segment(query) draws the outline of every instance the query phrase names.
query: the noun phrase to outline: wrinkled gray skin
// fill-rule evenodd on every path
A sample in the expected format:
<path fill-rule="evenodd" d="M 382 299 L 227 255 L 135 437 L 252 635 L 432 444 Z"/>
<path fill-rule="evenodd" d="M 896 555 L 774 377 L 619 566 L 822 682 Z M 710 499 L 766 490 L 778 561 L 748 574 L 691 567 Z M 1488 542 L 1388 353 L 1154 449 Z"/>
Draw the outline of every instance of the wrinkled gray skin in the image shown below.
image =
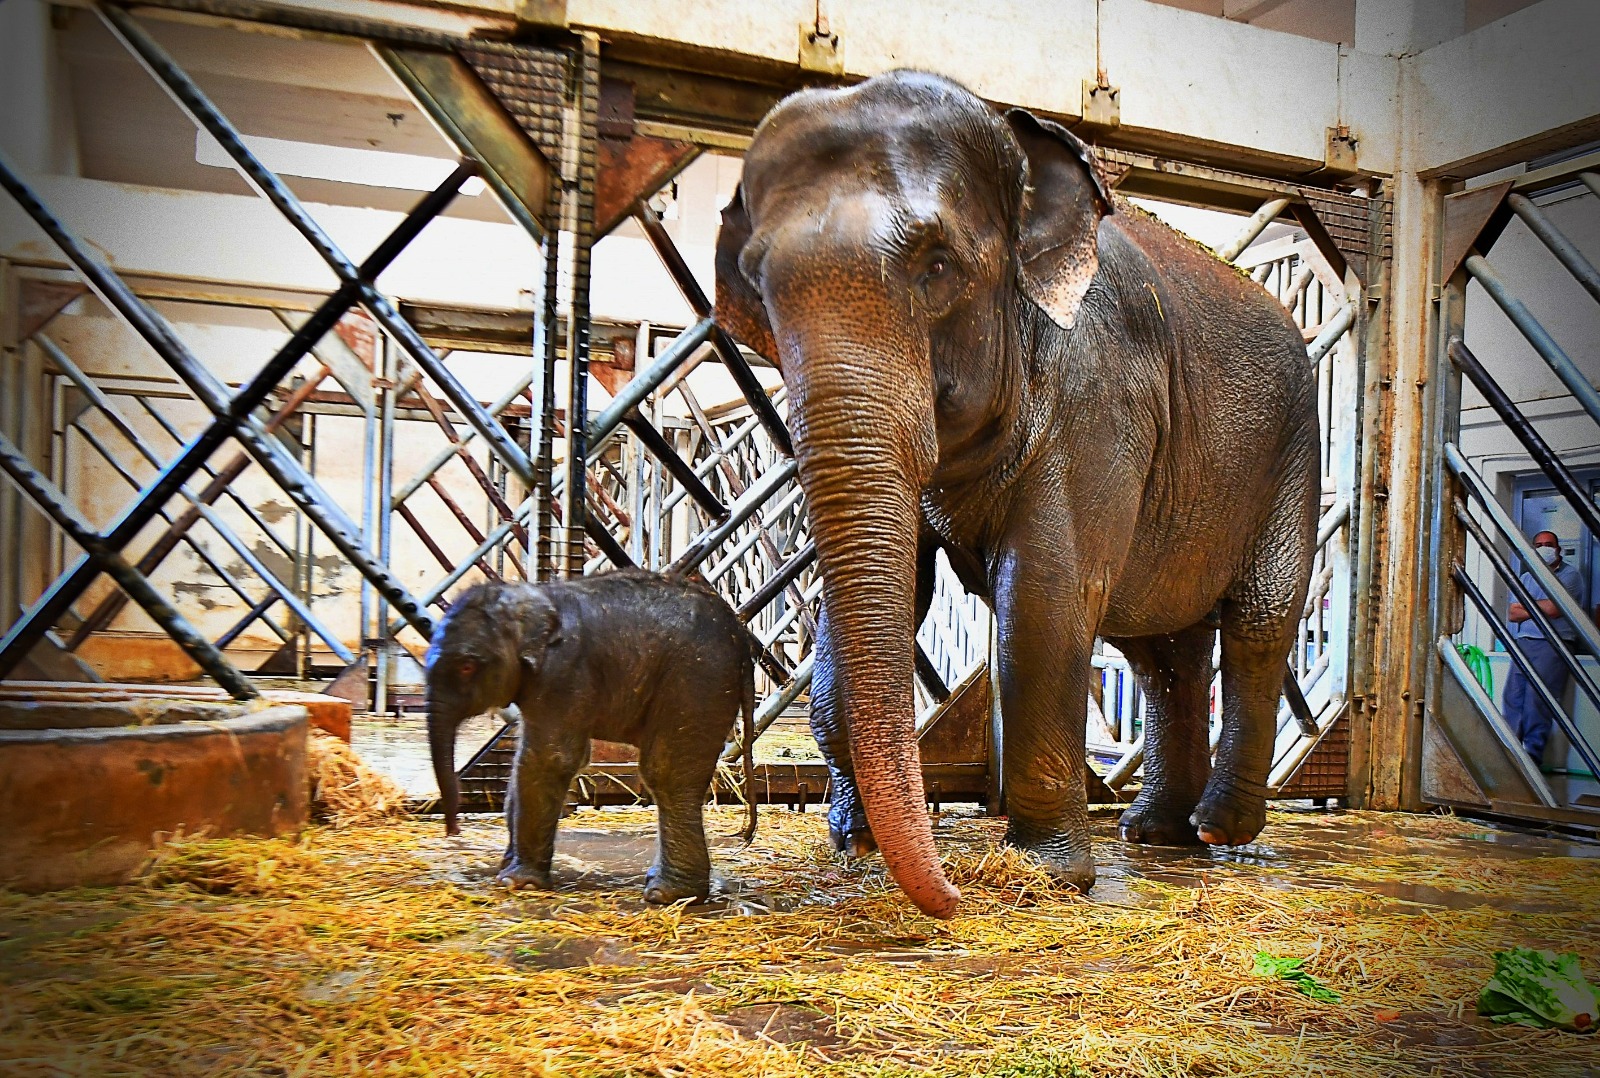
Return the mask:
<path fill-rule="evenodd" d="M 1245 844 L 1261 831 L 1279 688 L 1311 567 L 1319 482 L 1314 382 L 1301 336 L 1280 306 L 1255 283 L 1108 192 L 1086 147 L 1068 132 L 1018 109 L 1001 116 L 958 85 L 932 75 L 898 71 L 845 90 L 805 90 L 782 101 L 761 124 L 747 155 L 741 188 L 725 211 L 717 255 L 717 318 L 728 330 L 780 366 L 789 393 L 791 426 L 824 581 L 812 725 L 835 773 L 834 841 L 862 853 L 878 845 L 894 878 L 923 911 L 948 917 L 960 896 L 944 878 L 931 840 L 912 727 L 913 628 L 928 607 L 933 554 L 942 547 L 968 589 L 987 597 L 998 618 L 1008 840 L 1080 888 L 1094 882 L 1084 780 L 1084 733 L 1092 644 L 1099 634 L 1125 651 L 1149 699 L 1144 790 L 1120 820 L 1125 839 L 1153 843 Z M 1206 713 L 1216 623 L 1222 632 L 1224 723 L 1214 772 L 1208 757 Z"/>
<path fill-rule="evenodd" d="M 498 584 L 476 586 L 457 599 L 437 627 L 427 655 L 427 699 L 430 748 L 448 833 L 458 833 L 459 783 L 453 766 L 456 731 L 466 718 L 515 703 L 522 717 L 507 809 L 511 843 L 498 878 L 509 885 L 548 888 L 558 821 L 574 776 L 588 763 L 591 738 L 638 746 L 642 781 L 658 807 L 657 856 L 646 877 L 645 899 L 662 903 L 708 896 L 710 870 L 702 810 L 721 753 L 741 709 L 745 717 L 745 780 L 749 788 L 754 700 L 753 655 L 747 631 L 721 597 L 702 584 L 631 569 L 576 580 L 542 585 Z M 748 843 L 756 825 L 752 801 L 745 836 Z"/>

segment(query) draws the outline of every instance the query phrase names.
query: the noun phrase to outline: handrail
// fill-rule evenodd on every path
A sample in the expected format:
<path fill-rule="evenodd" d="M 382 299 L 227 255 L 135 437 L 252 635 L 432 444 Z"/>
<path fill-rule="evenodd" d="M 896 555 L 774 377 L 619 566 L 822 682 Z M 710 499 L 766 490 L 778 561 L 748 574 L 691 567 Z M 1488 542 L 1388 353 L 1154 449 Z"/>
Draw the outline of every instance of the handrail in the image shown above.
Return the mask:
<path fill-rule="evenodd" d="M 1560 806 L 1543 775 L 1522 747 L 1520 742 L 1506 724 L 1505 719 L 1468 669 L 1450 640 L 1443 638 L 1436 641 L 1436 648 L 1448 668 L 1512 760 L 1513 765 L 1541 803 L 1548 808 L 1556 808 Z"/>
<path fill-rule="evenodd" d="M 1556 631 L 1548 617 L 1533 599 L 1530 593 L 1477 521 L 1471 517 L 1464 504 L 1457 500 L 1455 508 L 1456 514 L 1497 572 L 1513 592 L 1559 655 L 1581 689 L 1600 710 L 1600 685 L 1581 664 L 1574 653 Z"/>
<path fill-rule="evenodd" d="M 1536 688 L 1543 702 L 1593 774 L 1600 775 L 1600 765 L 1583 734 L 1572 721 L 1562 704 L 1538 675 L 1522 648 L 1507 626 L 1502 623 L 1477 585 L 1459 564 L 1453 566 L 1452 577 L 1493 628 L 1497 637 L 1505 644 L 1507 652 L 1522 671 L 1528 683 Z"/>
<path fill-rule="evenodd" d="M 1530 198 L 1514 191 L 1506 199 L 1513 210 L 1573 276 L 1596 300 L 1600 302 L 1600 273 Z"/>
<path fill-rule="evenodd" d="M 1581 489 L 1575 479 L 1527 419 L 1460 338 L 1453 338 L 1447 350 L 1449 356 L 1476 387 L 1491 407 L 1527 450 L 1535 462 L 1562 494 L 1593 535 L 1600 536 L 1600 512 Z"/>
<path fill-rule="evenodd" d="M 1582 372 L 1549 333 L 1512 293 L 1480 254 L 1468 254 L 1464 264 L 1467 269 L 1545 361 L 1591 418 L 1600 424 L 1600 395 Z"/>
<path fill-rule="evenodd" d="M 1570 596 L 1536 554 L 1528 541 L 1520 532 L 1479 475 L 1464 458 L 1454 443 L 1446 442 L 1444 448 L 1445 463 L 1453 475 L 1462 480 L 1474 498 L 1483 508 L 1500 534 L 1512 547 L 1538 581 L 1550 600 L 1555 602 L 1580 635 L 1586 647 L 1595 654 L 1600 654 L 1600 634 L 1574 598 Z"/>

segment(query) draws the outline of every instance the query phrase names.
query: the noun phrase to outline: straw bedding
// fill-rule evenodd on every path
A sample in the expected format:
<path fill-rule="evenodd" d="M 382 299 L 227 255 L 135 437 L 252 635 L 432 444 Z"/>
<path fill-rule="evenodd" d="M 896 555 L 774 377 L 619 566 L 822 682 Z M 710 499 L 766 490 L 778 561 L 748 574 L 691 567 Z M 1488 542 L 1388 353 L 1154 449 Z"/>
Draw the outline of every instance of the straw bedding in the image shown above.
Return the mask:
<path fill-rule="evenodd" d="M 1120 859 L 1109 816 L 1097 820 L 1108 875 L 1095 902 L 1063 890 L 1027 859 L 999 845 L 1001 821 L 946 815 L 936 835 L 965 900 L 957 919 L 938 923 L 916 914 L 885 879 L 878 858 L 846 863 L 827 851 L 823 817 L 768 810 L 754 846 L 714 851 L 725 893 L 709 909 L 643 907 L 636 876 L 579 873 L 558 858 L 559 892 L 503 892 L 491 880 L 505 832 L 498 822 L 469 823 L 462 839 L 445 839 L 437 821 L 386 821 L 356 828 L 313 827 L 297 840 L 180 840 L 165 848 L 139 885 L 0 900 L 0 1057 L 5 1075 L 388 1075 L 867 1076 L 1432 1075 L 1552 1076 L 1600 1068 L 1600 1039 L 1489 1024 L 1471 1011 L 1498 949 L 1520 943 L 1577 951 L 1591 976 L 1600 968 L 1600 861 L 1568 857 L 1487 856 L 1473 851 L 1480 824 L 1447 818 L 1275 813 L 1263 848 L 1226 860 L 1184 854 L 1188 877 L 1155 870 L 1170 862 Z M 582 811 L 562 825 L 648 848 L 653 810 Z M 1342 1002 L 1319 1002 L 1252 970 L 1256 952 L 1298 957 Z M 740 808 L 709 813 L 714 834 L 737 831 Z M 1327 836 L 1354 833 L 1361 839 L 1342 854 Z"/>

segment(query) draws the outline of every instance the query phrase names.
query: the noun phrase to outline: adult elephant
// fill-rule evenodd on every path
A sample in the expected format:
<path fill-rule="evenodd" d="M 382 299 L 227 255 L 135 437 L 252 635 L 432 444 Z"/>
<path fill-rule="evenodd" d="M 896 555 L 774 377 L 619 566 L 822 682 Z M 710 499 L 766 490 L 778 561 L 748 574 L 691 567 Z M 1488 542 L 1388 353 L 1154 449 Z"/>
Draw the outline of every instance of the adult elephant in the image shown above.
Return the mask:
<path fill-rule="evenodd" d="M 941 872 L 924 803 L 913 725 L 913 630 L 931 595 L 931 558 L 943 546 L 967 587 L 987 597 L 998 619 L 1008 839 L 1081 888 L 1094 882 L 1084 780 L 1084 728 L 1092 643 L 1099 634 L 1125 651 L 1149 699 L 1144 790 L 1120 820 L 1125 839 L 1155 843 L 1245 844 L 1262 829 L 1280 683 L 1312 563 L 1319 472 L 1313 378 L 1300 332 L 1259 285 L 1108 192 L 1089 149 L 1065 129 L 1016 109 L 1001 116 L 959 85 L 934 75 L 898 71 L 843 90 L 802 91 L 782 101 L 763 121 L 747 154 L 741 187 L 724 213 L 717 251 L 717 317 L 731 332 L 780 366 L 790 399 L 790 424 L 825 583 L 812 723 L 835 774 L 832 826 L 838 844 L 881 851 L 896 882 L 924 912 L 948 917 L 960 897 Z M 1215 626 L 1221 626 L 1225 718 L 1214 771 L 1206 737 Z"/>

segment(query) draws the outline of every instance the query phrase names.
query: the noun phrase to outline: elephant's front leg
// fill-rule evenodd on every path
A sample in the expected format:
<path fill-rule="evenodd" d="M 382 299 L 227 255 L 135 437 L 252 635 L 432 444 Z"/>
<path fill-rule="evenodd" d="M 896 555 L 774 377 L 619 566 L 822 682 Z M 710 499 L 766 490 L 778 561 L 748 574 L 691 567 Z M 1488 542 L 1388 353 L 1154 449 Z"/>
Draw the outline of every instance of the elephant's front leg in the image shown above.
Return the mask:
<path fill-rule="evenodd" d="M 836 657 L 825 601 L 821 606 L 814 646 L 810 714 L 811 730 L 829 770 L 830 792 L 828 817 L 830 842 L 835 850 L 848 852 L 853 856 L 866 856 L 877 848 L 858 792 L 849 743 L 849 729 L 839 704 Z"/>
<path fill-rule="evenodd" d="M 1001 568 L 995 593 L 999 635 L 1000 681 L 1003 733 L 1002 775 L 1008 827 L 1005 841 L 1034 855 L 1061 880 L 1086 891 L 1096 879 L 1088 823 L 1085 778 L 1085 732 L 1088 678 L 1094 631 L 1084 604 L 1062 595 L 1061 560 L 1031 552 L 1024 556 L 1009 556 Z"/>
<path fill-rule="evenodd" d="M 511 822 L 512 844 L 510 862 L 498 873 L 498 880 L 514 886 L 550 887 L 556 830 L 573 778 L 588 762 L 590 742 L 582 730 L 562 729 L 559 722 L 549 724 L 551 728 L 539 729 L 525 720 L 521 725 L 508 805 L 514 816 Z"/>

